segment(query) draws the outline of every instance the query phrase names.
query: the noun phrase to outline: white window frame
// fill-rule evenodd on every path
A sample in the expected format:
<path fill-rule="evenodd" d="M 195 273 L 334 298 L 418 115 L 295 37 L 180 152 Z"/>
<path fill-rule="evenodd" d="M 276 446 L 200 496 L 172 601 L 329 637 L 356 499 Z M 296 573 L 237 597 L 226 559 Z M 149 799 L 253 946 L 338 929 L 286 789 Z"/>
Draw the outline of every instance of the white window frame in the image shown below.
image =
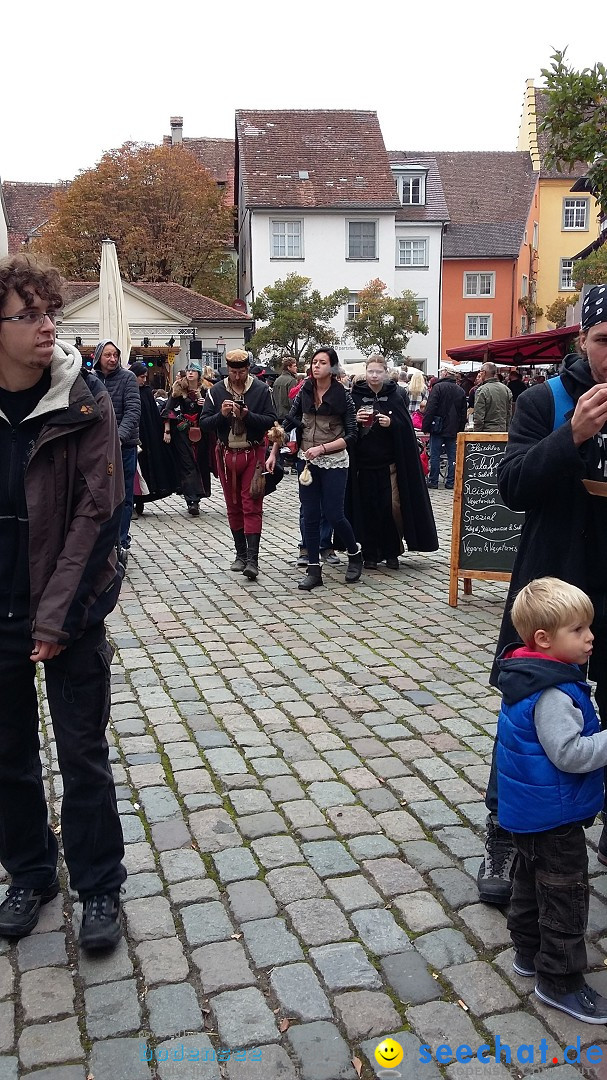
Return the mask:
<path fill-rule="evenodd" d="M 561 258 L 559 262 L 559 283 L 558 292 L 575 292 L 575 284 L 573 280 L 573 266 L 574 262 L 573 258 Z M 563 264 L 570 264 L 568 268 L 570 275 L 570 284 L 563 284 L 564 279 L 565 265 Z"/>
<path fill-rule="evenodd" d="M 529 276 L 525 274 L 522 274 L 521 279 L 521 297 L 523 298 L 529 296 Z"/>
<path fill-rule="evenodd" d="M 349 218 L 346 222 L 346 260 L 349 261 L 363 262 L 378 261 L 379 219 L 361 218 Z M 350 243 L 350 229 L 352 225 L 373 225 L 374 229 L 374 255 L 352 255 Z M 361 251 L 362 249 L 362 236 L 361 238 Z"/>
<path fill-rule="evenodd" d="M 398 236 L 396 243 L 396 267 L 408 269 L 427 269 L 429 265 L 429 245 L 428 238 L 420 237 L 416 237 Z M 401 261 L 401 244 L 408 245 L 423 244 L 423 261 L 408 261 L 410 262 Z M 411 247 L 411 255 L 413 255 L 413 247 Z"/>
<path fill-rule="evenodd" d="M 346 305 L 346 323 L 352 323 L 360 312 L 360 307 L 358 303 L 358 292 L 351 292 Z"/>
<path fill-rule="evenodd" d="M 465 340 L 491 340 L 492 334 L 492 313 L 466 313 L 465 320 Z M 487 319 L 487 334 L 471 333 L 469 320 L 473 319 L 478 320 L 483 319 Z M 480 329 L 480 324 L 477 322 L 476 330 Z"/>
<path fill-rule="evenodd" d="M 562 225 L 562 231 L 588 231 L 589 205 L 589 198 L 576 198 L 564 197 L 563 202 Z M 583 210 L 583 224 L 576 224 L 578 211 Z M 569 212 L 573 212 L 573 224 L 567 224 L 567 217 Z"/>
<path fill-rule="evenodd" d="M 428 319 L 428 300 L 424 298 L 420 298 L 416 297 L 415 301 L 417 308 L 417 312 L 419 320 L 427 325 Z"/>
<path fill-rule="evenodd" d="M 414 172 L 404 171 L 397 174 L 396 181 L 397 190 L 400 201 L 403 206 L 426 206 L 426 174 L 424 171 Z M 413 194 L 413 184 L 416 180 L 418 183 L 417 194 L 418 198 L 412 198 Z"/>
<path fill-rule="evenodd" d="M 539 223 L 536 221 L 534 221 L 533 230 L 533 234 L 532 247 L 537 250 L 539 246 Z"/>
<path fill-rule="evenodd" d="M 495 271 L 475 271 L 473 272 L 464 272 L 463 279 L 463 297 L 466 298 L 472 297 L 495 298 Z M 490 292 L 485 291 L 481 292 L 481 278 L 490 278 L 489 284 Z M 468 290 L 469 283 L 473 283 L 473 291 Z"/>
<path fill-rule="evenodd" d="M 304 256 L 303 240 L 304 228 L 304 223 L 302 218 L 289 217 L 277 217 L 270 219 L 270 259 L 282 261 L 285 260 L 303 260 Z M 298 235 L 298 253 L 288 253 L 289 241 Z M 275 241 L 280 239 L 284 239 L 284 254 L 277 253 Z M 292 232 L 289 237 L 289 226 L 294 226 L 298 225 L 298 233 Z M 280 230 L 275 227 L 284 227 L 284 231 L 281 237 Z"/>

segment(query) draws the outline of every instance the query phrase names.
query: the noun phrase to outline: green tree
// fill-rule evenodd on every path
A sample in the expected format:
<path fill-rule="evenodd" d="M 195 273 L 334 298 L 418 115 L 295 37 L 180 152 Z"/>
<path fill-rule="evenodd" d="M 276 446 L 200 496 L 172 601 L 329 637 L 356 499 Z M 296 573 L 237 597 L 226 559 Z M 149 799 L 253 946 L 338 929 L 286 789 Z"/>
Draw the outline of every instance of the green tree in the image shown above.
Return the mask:
<path fill-rule="evenodd" d="M 233 231 L 233 211 L 223 203 L 223 195 L 210 174 L 187 148 L 128 143 L 117 149 L 106 153 L 96 167 L 80 173 L 73 182 L 58 189 L 53 196 L 48 220 L 36 245 L 69 279 L 94 280 L 99 276 L 102 239 L 109 237 L 115 241 L 122 275 L 126 280 L 171 281 L 196 289 L 212 297 L 230 302 L 234 295 L 234 271 L 227 254 Z"/>
<path fill-rule="evenodd" d="M 267 324 L 257 329 L 249 344 L 255 354 L 265 353 L 274 361 L 285 355 L 293 356 L 297 361 L 307 359 L 317 345 L 338 345 L 338 338 L 329 322 L 348 299 L 349 291 L 346 287 L 323 297 L 318 290 L 311 289 L 311 279 L 292 273 L 283 280 L 279 280 L 259 293 L 252 306 L 253 317 Z"/>
<path fill-rule="evenodd" d="M 559 297 L 546 309 L 546 317 L 549 322 L 554 324 L 556 328 L 561 328 L 566 326 L 566 320 L 567 308 L 569 305 L 574 306 L 578 302 L 579 294 L 573 293 L 566 299 Z"/>
<path fill-rule="evenodd" d="M 367 356 L 375 352 L 380 352 L 388 359 L 401 360 L 413 333 L 428 334 L 428 326 L 419 318 L 415 294 L 406 289 L 400 296 L 394 297 L 389 296 L 385 283 L 378 279 L 373 279 L 358 295 L 358 303 L 360 311 L 356 318 L 347 325 L 343 339 L 349 339 Z"/>
<path fill-rule="evenodd" d="M 578 287 L 583 284 L 593 285 L 594 284 L 603 284 L 607 279 L 607 243 L 604 244 L 585 258 L 575 262 L 573 269 L 573 275 L 575 282 Z"/>
<path fill-rule="evenodd" d="M 565 62 L 566 49 L 552 53 L 550 67 L 542 70 L 549 102 L 546 114 L 538 128 L 548 136 L 550 150 L 546 156 L 546 165 L 559 171 L 572 168 L 579 162 L 589 163 L 588 173 L 591 189 L 603 213 L 607 215 L 607 159 L 605 155 L 607 126 L 607 72 L 605 66 L 598 62 L 592 67 L 577 71 Z"/>

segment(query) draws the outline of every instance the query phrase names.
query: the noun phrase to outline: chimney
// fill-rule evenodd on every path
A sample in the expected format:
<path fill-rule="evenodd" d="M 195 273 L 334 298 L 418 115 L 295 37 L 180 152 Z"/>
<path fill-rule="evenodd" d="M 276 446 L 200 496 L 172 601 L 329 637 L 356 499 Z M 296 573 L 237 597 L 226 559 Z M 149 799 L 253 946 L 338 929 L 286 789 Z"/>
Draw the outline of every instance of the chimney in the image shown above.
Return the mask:
<path fill-rule="evenodd" d="M 183 117 L 170 117 L 171 135 L 171 145 L 175 146 L 182 143 L 183 135 Z"/>

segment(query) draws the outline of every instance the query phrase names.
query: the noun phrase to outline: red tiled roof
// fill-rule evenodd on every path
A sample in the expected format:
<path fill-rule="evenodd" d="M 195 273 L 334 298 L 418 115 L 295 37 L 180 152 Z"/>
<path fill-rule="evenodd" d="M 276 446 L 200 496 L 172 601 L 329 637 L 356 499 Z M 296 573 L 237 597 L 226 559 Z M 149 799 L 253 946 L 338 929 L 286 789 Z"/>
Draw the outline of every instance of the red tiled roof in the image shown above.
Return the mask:
<path fill-rule="evenodd" d="M 424 153 L 402 152 L 388 152 L 389 162 L 394 166 L 401 164 L 414 165 L 419 165 L 421 170 L 426 170 L 426 200 L 424 206 L 407 205 L 400 208 L 396 215 L 396 221 L 449 221 L 449 212 L 447 206 L 436 159 Z"/>
<path fill-rule="evenodd" d="M 533 170 L 530 154 L 522 151 L 465 151 L 461 152 L 438 152 L 432 155 L 436 158 L 452 224 L 513 223 L 521 222 L 521 236 L 527 219 L 537 178 Z"/>
<path fill-rule="evenodd" d="M 251 322 L 250 317 L 237 310 L 187 288 L 175 283 L 155 283 L 138 281 L 129 283 L 130 287 L 137 289 L 192 320 L 199 320 L 217 322 L 232 322 L 247 324 Z M 98 282 L 65 281 L 62 291 L 65 305 L 70 304 L 92 292 L 98 288 Z"/>
<path fill-rule="evenodd" d="M 36 183 L 3 181 L 2 186 L 8 217 L 8 231 L 9 253 L 13 254 L 17 253 L 30 234 L 46 221 L 48 214 L 48 202 L 53 193 L 59 185 L 48 183 Z"/>
<path fill-rule="evenodd" d="M 194 153 L 200 163 L 208 170 L 219 185 L 225 185 L 225 199 L 226 205 L 234 206 L 234 175 L 235 143 L 234 139 L 209 138 L 201 137 L 199 138 L 183 138 L 182 145 Z M 171 135 L 163 137 L 163 145 L 168 146 L 172 145 Z"/>
<path fill-rule="evenodd" d="M 571 169 L 565 167 L 561 173 L 556 168 L 548 169 L 545 165 L 545 158 L 549 148 L 549 139 L 547 133 L 540 131 L 540 123 L 546 115 L 549 105 L 550 93 L 539 88 L 534 88 L 535 99 L 538 147 L 540 156 L 540 175 L 542 179 L 574 179 L 582 177 L 587 173 L 588 163 L 579 162 Z"/>
<path fill-rule="evenodd" d="M 273 111 L 237 110 L 236 115 L 237 147 L 237 167 L 243 182 L 243 206 L 289 209 L 340 209 L 345 208 L 398 210 L 400 206 L 376 112 L 348 110 L 295 110 Z"/>

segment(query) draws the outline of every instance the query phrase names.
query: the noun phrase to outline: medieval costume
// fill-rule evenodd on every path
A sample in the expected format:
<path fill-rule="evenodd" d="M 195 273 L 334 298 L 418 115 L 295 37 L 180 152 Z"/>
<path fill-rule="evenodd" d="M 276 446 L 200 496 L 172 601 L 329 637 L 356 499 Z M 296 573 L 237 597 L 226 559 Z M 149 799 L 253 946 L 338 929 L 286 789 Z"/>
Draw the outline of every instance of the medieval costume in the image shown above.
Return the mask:
<path fill-rule="evenodd" d="M 162 414 L 165 424 L 165 431 L 170 431 L 170 444 L 179 482 L 179 488 L 185 499 L 189 513 L 193 516 L 199 516 L 199 503 L 201 499 L 210 497 L 211 493 L 209 439 L 201 429 L 200 422 L 204 401 L 203 393 L 199 382 L 198 386 L 189 385 L 186 379 L 178 379 L 173 385 L 171 395 Z"/>
<path fill-rule="evenodd" d="M 176 491 L 177 481 L 173 459 L 169 447 L 163 440 L 163 424 L 152 388 L 145 383 L 139 386 L 141 405 L 141 414 L 139 428 L 139 442 L 140 446 L 135 486 L 134 505 L 138 514 L 143 513 L 144 503 L 159 500 L 170 495 Z M 147 366 L 140 360 L 131 365 L 131 370 L 140 381 L 140 377 L 149 375 Z M 144 482 L 138 485 L 139 472 Z"/>
<path fill-rule="evenodd" d="M 391 568 L 398 569 L 398 556 L 404 552 L 403 537 L 410 551 L 435 551 L 438 547 L 436 528 L 420 461 L 418 445 L 406 402 L 395 383 L 388 379 L 376 394 L 365 381 L 355 383 L 351 391 L 356 410 L 366 407 L 373 412 L 368 421 L 358 425 L 358 439 L 349 447 L 350 461 L 348 502 L 356 535 L 362 545 L 365 567 L 373 569 L 384 559 Z M 375 421 L 379 413 L 390 416 L 390 426 L 384 427 Z"/>

